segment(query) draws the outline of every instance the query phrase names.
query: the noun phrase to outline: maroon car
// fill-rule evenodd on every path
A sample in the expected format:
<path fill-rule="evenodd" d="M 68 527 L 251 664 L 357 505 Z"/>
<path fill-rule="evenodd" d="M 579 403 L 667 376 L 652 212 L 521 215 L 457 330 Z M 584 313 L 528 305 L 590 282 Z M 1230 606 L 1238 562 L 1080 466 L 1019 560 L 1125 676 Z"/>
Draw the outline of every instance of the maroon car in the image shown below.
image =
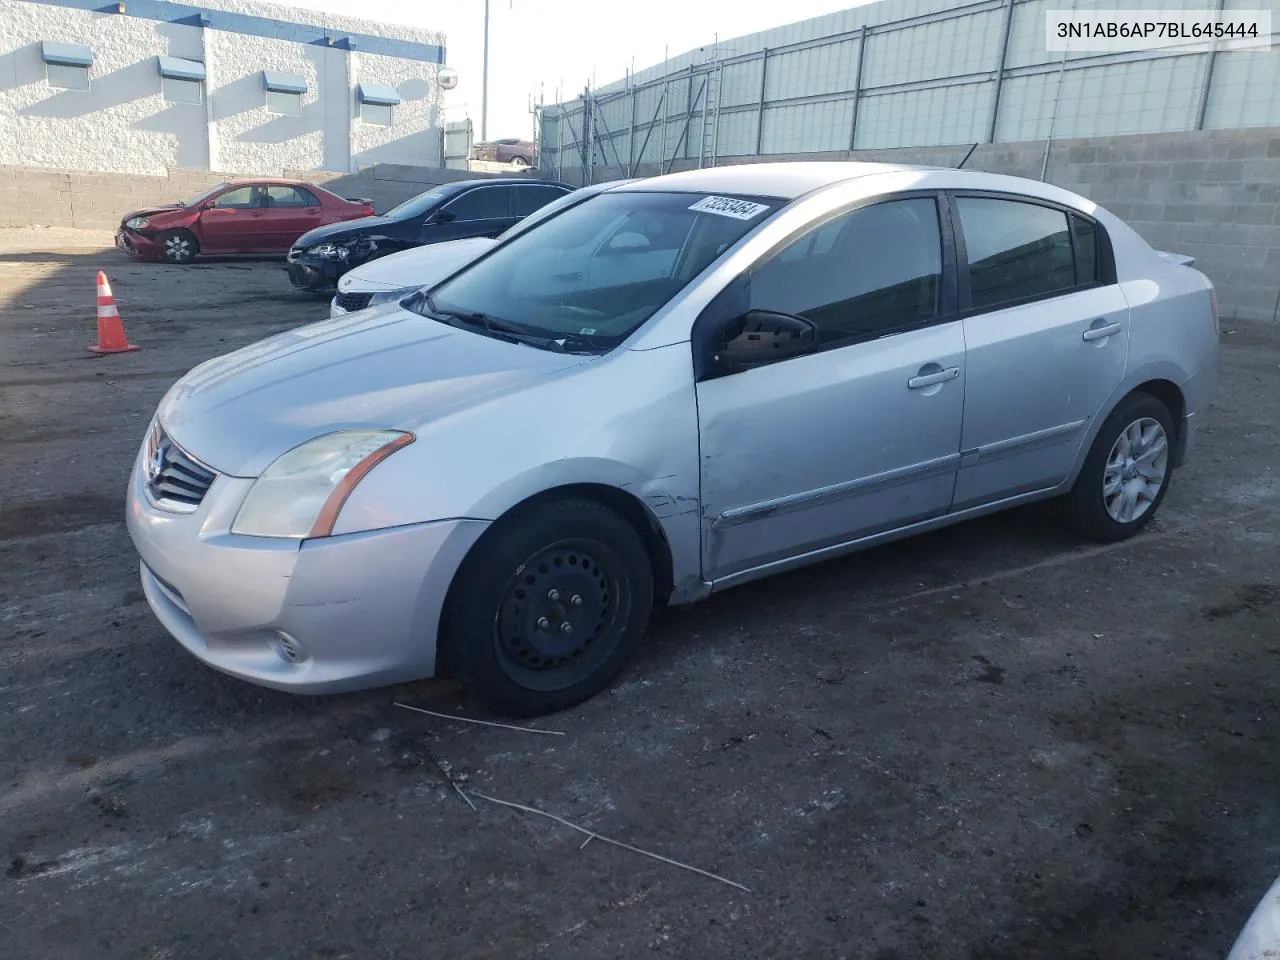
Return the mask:
<path fill-rule="evenodd" d="M 140 259 L 187 263 L 198 255 L 275 254 L 284 255 L 299 236 L 317 227 L 373 215 L 372 202 L 362 199 L 346 199 L 313 184 L 293 180 L 271 179 L 240 179 L 220 184 L 189 202 L 134 211 L 124 217 L 117 232 L 116 243 L 121 250 Z"/>
<path fill-rule="evenodd" d="M 487 141 L 474 144 L 471 150 L 471 159 L 508 163 L 518 166 L 536 166 L 537 156 L 535 144 L 530 141 L 511 138 L 505 138 L 492 141 Z"/>

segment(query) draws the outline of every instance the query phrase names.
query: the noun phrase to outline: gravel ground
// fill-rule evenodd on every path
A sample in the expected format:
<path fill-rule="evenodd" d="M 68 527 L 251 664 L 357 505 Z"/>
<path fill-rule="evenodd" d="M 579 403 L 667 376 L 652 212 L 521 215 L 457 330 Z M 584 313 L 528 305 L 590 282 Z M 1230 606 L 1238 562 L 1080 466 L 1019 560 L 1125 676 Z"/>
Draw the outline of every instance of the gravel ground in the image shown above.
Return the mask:
<path fill-rule="evenodd" d="M 395 700 L 471 717 L 476 711 L 456 690 L 433 681 L 353 696 L 303 699 L 261 690 L 204 668 L 168 637 L 148 612 L 122 519 L 125 476 L 150 414 L 169 383 L 202 359 L 325 314 L 324 302 L 293 296 L 277 263 L 140 264 L 45 237 L 0 239 L 0 913 L 5 958 L 447 958 L 744 957 L 1000 960 L 1120 957 L 1223 958 L 1254 903 L 1280 869 L 1280 760 L 1274 728 L 1280 679 L 1280 447 L 1280 326 L 1228 325 L 1222 385 L 1196 460 L 1177 476 L 1157 522 L 1139 539 L 1114 547 L 1085 546 L 1062 532 L 1044 509 L 1021 510 L 768 581 L 659 617 L 646 650 L 608 694 L 539 724 L 563 737 L 458 723 L 395 708 Z M 95 272 L 108 269 L 135 354 L 92 359 Z M 750 892 L 585 836 L 549 820 L 455 793 L 451 778 L 466 790 L 532 806 L 743 885 Z"/>

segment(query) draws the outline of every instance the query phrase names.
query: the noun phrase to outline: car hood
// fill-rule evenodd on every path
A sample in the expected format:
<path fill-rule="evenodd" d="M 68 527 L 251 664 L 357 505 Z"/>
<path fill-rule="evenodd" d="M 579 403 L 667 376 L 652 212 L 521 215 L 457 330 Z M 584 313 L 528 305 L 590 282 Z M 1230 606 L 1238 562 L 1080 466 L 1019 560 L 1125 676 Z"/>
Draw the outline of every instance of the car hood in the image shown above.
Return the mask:
<path fill-rule="evenodd" d="M 304 248 L 326 241 L 340 240 L 363 235 L 370 235 L 397 225 L 403 221 L 381 216 L 366 216 L 317 227 L 300 236 L 292 245 L 296 248 Z"/>
<path fill-rule="evenodd" d="M 370 290 L 394 289 L 431 284 L 490 249 L 497 241 L 490 238 L 468 238 L 418 247 L 376 259 L 353 269 L 343 276 L 338 285 L 339 292 L 366 292 Z"/>
<path fill-rule="evenodd" d="M 173 204 L 144 208 L 126 213 L 121 219 L 122 224 L 123 223 L 135 217 L 152 217 L 161 214 L 184 210 L 187 209 L 180 205 Z"/>
<path fill-rule="evenodd" d="M 425 318 L 394 305 L 301 327 L 204 363 L 179 380 L 163 398 L 158 413 L 161 424 L 178 445 L 215 470 L 232 476 L 257 477 L 277 456 L 314 437 L 337 430 L 365 428 L 415 430 L 458 409 L 500 393 L 509 392 L 591 359 L 581 355 L 561 354 L 496 339 Z"/>

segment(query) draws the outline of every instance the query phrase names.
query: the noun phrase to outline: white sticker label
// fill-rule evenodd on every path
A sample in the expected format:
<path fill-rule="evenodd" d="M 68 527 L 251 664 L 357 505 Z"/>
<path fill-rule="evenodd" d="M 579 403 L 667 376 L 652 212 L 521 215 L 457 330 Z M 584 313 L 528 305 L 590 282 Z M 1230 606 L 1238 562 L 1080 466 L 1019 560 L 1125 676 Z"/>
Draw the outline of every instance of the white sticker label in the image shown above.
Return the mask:
<path fill-rule="evenodd" d="M 710 213 L 741 220 L 749 220 L 769 209 L 767 205 L 734 198 L 714 196 L 708 196 L 687 208 L 693 211 Z"/>

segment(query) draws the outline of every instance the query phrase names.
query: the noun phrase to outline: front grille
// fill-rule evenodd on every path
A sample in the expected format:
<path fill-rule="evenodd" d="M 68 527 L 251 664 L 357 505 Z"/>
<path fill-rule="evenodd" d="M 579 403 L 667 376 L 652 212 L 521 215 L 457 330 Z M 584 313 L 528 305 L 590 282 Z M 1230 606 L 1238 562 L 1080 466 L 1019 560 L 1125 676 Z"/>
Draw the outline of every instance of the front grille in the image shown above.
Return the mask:
<path fill-rule="evenodd" d="M 338 293 L 336 297 L 336 303 L 342 309 L 348 312 L 353 312 L 365 309 L 369 304 L 372 297 L 372 293 Z"/>
<path fill-rule="evenodd" d="M 183 509 L 193 509 L 200 504 L 217 474 L 190 456 L 168 437 L 157 423 L 148 439 L 146 462 L 147 485 L 152 496 L 159 502 Z"/>

